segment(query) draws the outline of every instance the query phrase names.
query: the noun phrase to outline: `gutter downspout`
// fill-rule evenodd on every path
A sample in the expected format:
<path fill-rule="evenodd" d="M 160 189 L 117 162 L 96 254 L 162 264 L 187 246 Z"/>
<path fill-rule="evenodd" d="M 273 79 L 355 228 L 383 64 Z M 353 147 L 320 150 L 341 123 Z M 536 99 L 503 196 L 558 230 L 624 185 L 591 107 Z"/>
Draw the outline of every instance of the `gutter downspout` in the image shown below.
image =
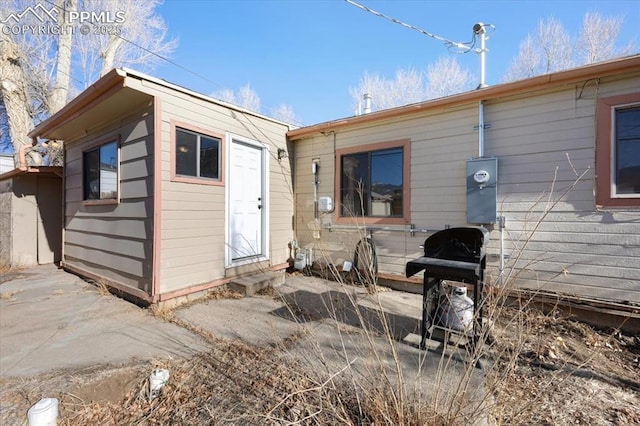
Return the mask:
<path fill-rule="evenodd" d="M 319 182 L 318 178 L 319 168 L 319 164 L 320 160 L 318 158 L 312 159 L 313 190 L 314 214 L 314 220 L 318 220 L 318 186 Z"/>
<path fill-rule="evenodd" d="M 484 131 L 485 127 L 484 118 L 484 101 L 480 99 L 479 104 L 479 125 L 478 150 L 478 154 L 479 158 L 484 157 Z"/>
<path fill-rule="evenodd" d="M 504 257 L 505 259 L 504 252 L 504 231 L 506 222 L 506 218 L 501 214 L 498 218 L 499 227 L 500 235 L 500 252 L 499 275 L 499 284 L 502 288 L 504 284 Z"/>

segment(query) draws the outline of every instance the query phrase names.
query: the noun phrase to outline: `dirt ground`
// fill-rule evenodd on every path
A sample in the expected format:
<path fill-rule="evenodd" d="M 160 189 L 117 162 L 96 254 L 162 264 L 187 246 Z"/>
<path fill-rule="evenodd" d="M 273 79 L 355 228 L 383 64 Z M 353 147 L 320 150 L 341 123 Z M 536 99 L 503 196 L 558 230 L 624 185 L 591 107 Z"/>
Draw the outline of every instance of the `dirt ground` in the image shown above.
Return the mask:
<path fill-rule="evenodd" d="M 494 415 L 505 424 L 535 424 L 558 425 L 573 424 L 596 425 L 640 425 L 640 336 L 626 334 L 612 330 L 598 330 L 583 323 L 560 316 L 556 313 L 546 314 L 533 310 L 520 317 L 521 321 L 515 321 L 519 316 L 515 311 L 506 309 L 501 315 L 499 324 L 495 329 L 497 344 L 490 351 L 498 373 L 507 375 L 495 380 L 493 387 L 497 403 Z M 522 323 L 527 329 L 524 333 Z"/>
<path fill-rule="evenodd" d="M 52 394 L 61 395 L 59 424 L 289 424 L 295 422 L 302 424 L 466 424 L 464 420 L 414 405 L 403 409 L 394 419 L 379 413 L 382 389 L 364 390 L 346 382 L 326 380 L 287 356 L 287 345 L 264 349 L 203 335 L 211 345 L 211 352 L 189 359 L 91 368 L 72 371 L 56 371 L 44 376 L 26 379 L 4 378 L 0 380 L 0 423 L 4 425 L 26 424 L 26 411 L 43 395 Z M 640 337 L 607 330 L 597 330 L 585 324 L 554 314 L 543 314 L 538 311 L 504 309 L 494 326 L 484 357 L 487 385 L 495 401 L 484 408 L 489 424 L 604 425 L 640 425 Z M 148 375 L 156 367 L 170 368 L 171 379 L 159 398 L 149 399 Z"/>

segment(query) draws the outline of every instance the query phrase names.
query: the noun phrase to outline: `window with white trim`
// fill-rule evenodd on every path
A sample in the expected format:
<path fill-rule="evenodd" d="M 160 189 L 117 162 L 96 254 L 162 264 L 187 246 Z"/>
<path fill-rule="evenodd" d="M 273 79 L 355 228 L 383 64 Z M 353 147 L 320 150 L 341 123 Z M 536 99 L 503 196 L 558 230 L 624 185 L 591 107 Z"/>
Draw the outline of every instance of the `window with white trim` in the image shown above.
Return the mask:
<path fill-rule="evenodd" d="M 640 105 L 633 105 L 631 106 L 617 107 L 612 110 L 614 126 L 613 124 L 611 167 L 612 172 L 611 181 L 611 196 L 623 198 L 632 197 L 638 197 L 640 194 Z"/>
<path fill-rule="evenodd" d="M 640 92 L 629 93 L 597 99 L 596 110 L 596 142 L 595 147 L 596 191 L 596 205 L 600 208 L 640 208 Z"/>

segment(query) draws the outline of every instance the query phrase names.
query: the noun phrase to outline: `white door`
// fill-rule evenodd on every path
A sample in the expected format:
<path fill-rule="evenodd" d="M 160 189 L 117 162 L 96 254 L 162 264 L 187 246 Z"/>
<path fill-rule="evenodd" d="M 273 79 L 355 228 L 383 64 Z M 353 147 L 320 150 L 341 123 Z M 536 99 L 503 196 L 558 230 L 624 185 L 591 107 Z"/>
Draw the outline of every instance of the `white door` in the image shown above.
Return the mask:
<path fill-rule="evenodd" d="M 264 256 L 264 221 L 266 206 L 264 197 L 263 160 L 263 148 L 232 138 L 230 146 L 229 193 L 229 236 L 228 240 L 229 248 L 229 257 L 232 264 L 241 261 L 247 261 Z"/>

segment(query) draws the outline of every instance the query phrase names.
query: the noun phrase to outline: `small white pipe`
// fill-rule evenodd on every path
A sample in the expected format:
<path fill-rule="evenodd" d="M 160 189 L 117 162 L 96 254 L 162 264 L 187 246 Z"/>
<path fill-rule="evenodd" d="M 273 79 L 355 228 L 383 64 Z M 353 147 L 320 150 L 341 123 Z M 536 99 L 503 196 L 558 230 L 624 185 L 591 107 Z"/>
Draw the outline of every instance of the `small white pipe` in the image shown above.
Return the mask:
<path fill-rule="evenodd" d="M 366 92 L 363 96 L 364 102 L 364 113 L 367 114 L 371 112 L 371 101 L 372 97 L 371 94 L 367 93 Z"/>

